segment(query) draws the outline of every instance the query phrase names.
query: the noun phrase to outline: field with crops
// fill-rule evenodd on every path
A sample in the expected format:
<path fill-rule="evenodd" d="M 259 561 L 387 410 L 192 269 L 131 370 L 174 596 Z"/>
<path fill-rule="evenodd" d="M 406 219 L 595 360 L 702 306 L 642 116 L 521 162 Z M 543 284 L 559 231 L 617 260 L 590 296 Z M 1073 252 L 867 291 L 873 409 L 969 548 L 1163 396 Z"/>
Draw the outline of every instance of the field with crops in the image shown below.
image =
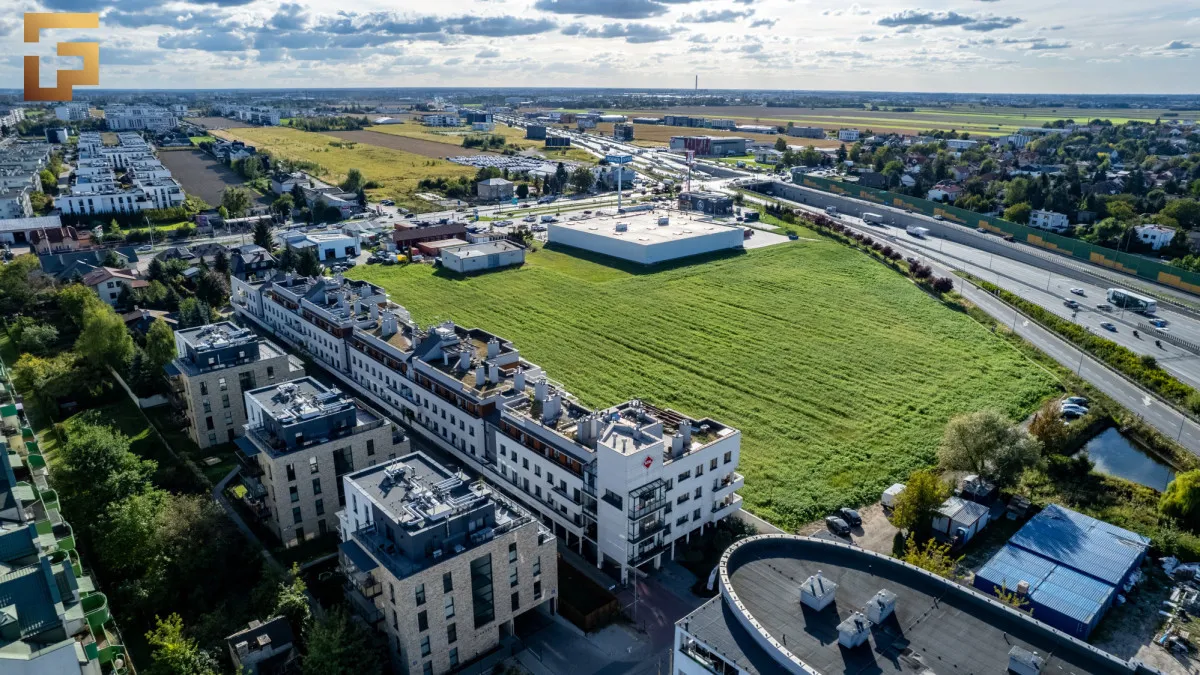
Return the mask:
<path fill-rule="evenodd" d="M 791 121 L 797 126 L 816 126 L 831 130 L 843 128 L 869 129 L 876 132 L 912 134 L 935 129 L 965 131 L 982 136 L 993 136 L 1013 133 L 1022 127 L 1040 127 L 1043 123 L 1061 119 L 1084 121 L 1097 118 L 1110 120 L 1115 124 L 1136 120 L 1151 122 L 1169 113 L 1179 119 L 1195 119 L 1199 114 L 1193 111 L 1115 109 L 960 107 L 927 109 L 919 108 L 911 112 L 898 112 L 887 110 L 871 111 L 860 108 L 795 108 L 748 106 L 715 106 L 711 107 L 686 107 L 618 112 L 629 117 L 661 117 L 666 114 L 692 115 L 714 119 L 734 119 L 738 124 L 786 125 Z M 676 130 L 666 135 L 679 135 L 681 131 L 698 133 L 719 132 L 719 130 L 691 129 L 680 127 L 657 127 L 666 130 Z M 656 134 L 652 125 L 647 127 L 647 134 Z M 804 139 L 792 139 L 794 144 Z M 722 132 L 717 135 L 725 135 L 733 132 Z"/>
<path fill-rule="evenodd" d="M 394 149 L 363 143 L 349 142 L 329 134 L 315 133 L 280 127 L 254 127 L 214 131 L 213 135 L 226 139 L 237 139 L 269 151 L 276 156 L 314 163 L 322 168 L 317 173 L 321 179 L 331 183 L 341 182 L 350 168 L 358 168 L 367 180 L 377 182 L 381 187 L 367 191 L 369 196 L 376 199 L 389 198 L 396 200 L 397 204 L 418 211 L 429 211 L 434 206 L 413 196 L 420 178 L 452 177 L 475 174 L 473 168 Z"/>
<path fill-rule="evenodd" d="M 754 251 L 648 270 L 550 248 L 530 253 L 524 267 L 456 280 L 421 264 L 402 267 L 357 267 L 346 274 L 381 284 L 424 325 L 444 318 L 492 331 L 512 340 L 526 358 L 542 366 L 588 406 L 607 406 L 634 397 L 696 416 L 710 416 L 743 431 L 742 471 L 747 479 L 743 494 L 749 509 L 783 527 L 796 527 L 838 506 L 876 501 L 883 488 L 932 461 L 946 421 L 957 414 L 991 406 L 1021 419 L 1054 390 L 1054 381 L 964 314 L 948 309 L 890 269 L 808 231 L 801 231 L 801 240 Z"/>
<path fill-rule="evenodd" d="M 523 150 L 532 150 L 550 160 L 565 160 L 593 164 L 597 161 L 596 157 L 579 148 L 553 149 L 544 148 L 544 141 L 525 139 L 525 130 L 497 123 L 491 132 L 478 132 L 470 131 L 465 128 L 453 129 L 426 127 L 416 124 L 403 124 L 401 125 L 380 125 L 369 127 L 367 130 L 396 136 L 453 145 L 459 148 L 448 153 L 451 157 L 455 154 L 475 154 L 479 152 L 460 148 L 465 136 L 493 135 L 503 136 L 507 144 Z"/>

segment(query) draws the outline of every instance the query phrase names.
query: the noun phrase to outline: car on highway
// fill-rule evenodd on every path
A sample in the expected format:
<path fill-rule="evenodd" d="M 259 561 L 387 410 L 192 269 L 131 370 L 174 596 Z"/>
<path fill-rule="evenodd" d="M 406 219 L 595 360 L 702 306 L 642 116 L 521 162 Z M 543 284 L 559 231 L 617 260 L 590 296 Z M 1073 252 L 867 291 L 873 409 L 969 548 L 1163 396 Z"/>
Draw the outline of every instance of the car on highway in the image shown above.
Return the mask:
<path fill-rule="evenodd" d="M 944 221 L 946 219 L 940 214 L 935 214 L 933 217 L 934 220 L 940 221 Z"/>
<path fill-rule="evenodd" d="M 840 518 L 853 527 L 862 526 L 862 519 L 859 513 L 853 509 L 844 507 L 837 510 L 833 515 Z"/>
<path fill-rule="evenodd" d="M 978 233 L 987 234 L 988 230 L 982 227 L 977 227 L 976 230 Z"/>
<path fill-rule="evenodd" d="M 141 253 L 149 252 L 153 250 L 153 247 L 149 245 L 143 245 L 135 248 L 136 252 Z"/>
<path fill-rule="evenodd" d="M 1168 321 L 1160 318 L 1150 319 L 1149 323 L 1157 328 L 1163 328 L 1168 325 Z"/>
<path fill-rule="evenodd" d="M 1080 296 L 1086 296 L 1085 290 L 1081 288 L 1071 288 L 1070 293 Z"/>
<path fill-rule="evenodd" d="M 1096 310 L 1107 311 L 1112 311 L 1112 305 L 1105 303 L 1100 303 L 1096 305 Z"/>
<path fill-rule="evenodd" d="M 851 528 L 842 518 L 835 516 L 828 516 L 825 520 L 826 526 L 832 533 L 839 536 L 848 537 L 851 533 Z"/>
<path fill-rule="evenodd" d="M 1113 323 L 1109 322 L 1104 322 L 1099 325 L 1104 329 L 1113 332 L 1117 332 L 1117 328 Z"/>
<path fill-rule="evenodd" d="M 1063 303 L 1066 307 L 1073 309 L 1078 309 L 1080 306 L 1078 302 L 1074 300 L 1070 299 L 1066 299 Z"/>
<path fill-rule="evenodd" d="M 1002 238 L 1007 242 L 1011 242 L 1015 241 L 1015 239 L 1013 235 L 1006 235 Z"/>

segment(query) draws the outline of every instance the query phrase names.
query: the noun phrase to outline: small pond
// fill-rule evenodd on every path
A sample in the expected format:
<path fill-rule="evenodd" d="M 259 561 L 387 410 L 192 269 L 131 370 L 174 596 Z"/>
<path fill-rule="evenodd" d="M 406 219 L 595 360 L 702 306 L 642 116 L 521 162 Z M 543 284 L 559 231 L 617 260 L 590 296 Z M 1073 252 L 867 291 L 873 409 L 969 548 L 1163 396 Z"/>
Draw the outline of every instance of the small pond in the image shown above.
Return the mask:
<path fill-rule="evenodd" d="M 1088 454 L 1095 466 L 1095 471 L 1135 482 L 1162 492 L 1174 477 L 1174 470 L 1157 458 L 1148 453 L 1114 427 L 1110 427 L 1090 440 L 1083 448 Z"/>

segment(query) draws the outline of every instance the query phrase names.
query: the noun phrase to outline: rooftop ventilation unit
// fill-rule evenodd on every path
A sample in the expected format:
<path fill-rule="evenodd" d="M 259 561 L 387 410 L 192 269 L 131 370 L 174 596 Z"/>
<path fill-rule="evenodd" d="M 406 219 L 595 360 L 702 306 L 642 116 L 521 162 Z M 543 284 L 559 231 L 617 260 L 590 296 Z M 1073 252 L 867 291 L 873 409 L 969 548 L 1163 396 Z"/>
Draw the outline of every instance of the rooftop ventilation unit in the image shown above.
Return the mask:
<path fill-rule="evenodd" d="M 866 608 L 865 614 L 870 621 L 875 624 L 881 624 L 894 613 L 897 596 L 892 592 L 882 588 L 869 602 Z"/>
<path fill-rule="evenodd" d="M 870 628 L 871 622 L 860 612 L 854 612 L 851 616 L 838 625 L 839 636 L 838 643 L 848 649 L 856 648 L 867 642 L 870 634 Z"/>
<path fill-rule="evenodd" d="M 1035 652 L 1032 652 L 1019 646 L 1013 646 L 1009 653 L 1008 671 L 1020 675 L 1040 675 L 1046 660 Z"/>
<path fill-rule="evenodd" d="M 801 587 L 801 602 L 806 606 L 816 611 L 821 611 L 834 601 L 837 584 L 823 577 L 819 571 L 804 581 Z"/>

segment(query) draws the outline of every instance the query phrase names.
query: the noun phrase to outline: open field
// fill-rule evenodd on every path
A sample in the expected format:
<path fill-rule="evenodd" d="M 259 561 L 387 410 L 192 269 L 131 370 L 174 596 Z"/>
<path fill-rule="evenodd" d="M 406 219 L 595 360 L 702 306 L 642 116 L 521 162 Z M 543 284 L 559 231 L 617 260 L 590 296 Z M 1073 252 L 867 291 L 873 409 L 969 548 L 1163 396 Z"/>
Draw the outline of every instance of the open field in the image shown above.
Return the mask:
<path fill-rule="evenodd" d="M 441 141 L 428 140 L 424 138 L 384 133 L 374 130 L 359 130 L 357 131 L 332 131 L 324 133 L 344 140 L 371 145 L 433 158 L 442 159 L 454 156 L 483 154 L 479 149 L 467 148 Z M 459 138 L 456 143 L 462 143 Z"/>
<path fill-rule="evenodd" d="M 842 142 L 832 139 L 821 139 L 801 138 L 783 135 L 758 134 L 716 129 L 710 129 L 655 125 L 635 124 L 634 144 L 645 147 L 663 147 L 668 145 L 671 137 L 695 135 L 697 136 L 740 137 L 775 143 L 777 138 L 783 138 L 789 145 L 805 147 L 809 145 L 820 148 L 837 148 Z M 592 133 L 612 139 L 613 123 L 599 123 Z"/>
<path fill-rule="evenodd" d="M 545 149 L 543 141 L 525 139 L 525 130 L 497 123 L 492 132 L 471 132 L 464 129 L 447 129 L 426 127 L 414 124 L 382 125 L 369 127 L 367 131 L 412 139 L 419 139 L 439 144 L 452 144 L 454 148 L 453 152 L 446 153 L 437 148 L 432 148 L 432 152 L 442 152 L 433 156 L 437 157 L 480 154 L 479 150 L 462 148 L 461 144 L 464 137 L 472 135 L 499 135 L 505 137 L 507 144 L 526 150 L 533 150 L 551 160 L 569 160 L 578 162 L 595 163 L 597 158 L 582 150 L 574 148 L 564 149 Z M 386 143 L 376 143 L 389 147 Z"/>
<path fill-rule="evenodd" d="M 202 142 L 216 142 L 217 139 L 215 137 L 208 135 L 202 136 L 193 136 L 189 137 L 189 141 L 195 146 L 199 146 Z"/>
<path fill-rule="evenodd" d="M 221 204 L 221 196 L 224 188 L 234 186 L 241 186 L 245 183 L 235 172 L 211 156 L 199 150 L 185 150 L 160 153 L 159 159 L 171 172 L 173 177 L 180 182 L 186 193 L 195 194 L 214 207 Z M 265 196 L 259 196 L 251 202 L 266 206 L 271 203 L 271 199 Z M 250 197 L 254 198 L 255 194 L 252 190 Z"/>
<path fill-rule="evenodd" d="M 1034 108 L 963 107 L 942 109 L 917 109 L 913 112 L 870 111 L 859 108 L 796 108 L 749 106 L 718 106 L 714 107 L 689 107 L 619 112 L 630 117 L 641 116 L 660 117 L 667 114 L 695 115 L 710 118 L 729 118 L 743 124 L 774 124 L 784 126 L 790 121 L 799 126 L 817 126 L 829 129 L 851 127 L 881 132 L 913 134 L 932 129 L 967 131 L 979 135 L 1003 135 L 1017 131 L 1021 127 L 1040 127 L 1043 123 L 1061 119 L 1084 121 L 1097 118 L 1110 120 L 1115 123 L 1139 120 L 1151 122 L 1169 111 L 1177 114 L 1179 119 L 1196 118 L 1200 112 L 1183 111 L 1116 109 L 1112 110 L 1067 108 L 1056 109 Z M 666 129 L 687 129 L 682 127 L 660 127 Z M 720 130 L 693 130 L 698 133 Z"/>
<path fill-rule="evenodd" d="M 607 406 L 635 396 L 697 416 L 709 416 L 743 430 L 741 470 L 748 477 L 743 492 L 748 508 L 783 527 L 794 528 L 840 505 L 874 502 L 884 487 L 932 461 L 946 421 L 956 414 L 992 407 L 1020 420 L 1056 389 L 1054 380 L 967 316 L 947 308 L 895 272 L 855 252 L 801 228 L 801 241 L 651 270 L 544 249 L 530 254 L 525 267 L 461 279 L 436 273 L 429 266 L 357 267 L 347 275 L 381 284 L 424 325 L 447 318 L 503 335 L 589 406 Z"/>
<path fill-rule="evenodd" d="M 400 205 L 416 211 L 430 211 L 434 206 L 413 196 L 420 178 L 452 177 L 475 174 L 472 168 L 407 152 L 359 142 L 351 148 L 334 146 L 346 141 L 331 134 L 314 133 L 279 127 L 259 127 L 214 132 L 217 136 L 229 139 L 239 139 L 267 150 L 280 157 L 315 163 L 322 168 L 316 175 L 330 183 L 341 182 L 350 168 L 358 168 L 367 180 L 378 182 L 380 187 L 368 191 L 369 196 L 377 199 L 392 198 Z"/>
<path fill-rule="evenodd" d="M 215 129 L 236 128 L 246 128 L 254 126 L 246 122 L 223 117 L 198 117 L 194 118 L 184 118 L 185 121 L 209 130 Z"/>

